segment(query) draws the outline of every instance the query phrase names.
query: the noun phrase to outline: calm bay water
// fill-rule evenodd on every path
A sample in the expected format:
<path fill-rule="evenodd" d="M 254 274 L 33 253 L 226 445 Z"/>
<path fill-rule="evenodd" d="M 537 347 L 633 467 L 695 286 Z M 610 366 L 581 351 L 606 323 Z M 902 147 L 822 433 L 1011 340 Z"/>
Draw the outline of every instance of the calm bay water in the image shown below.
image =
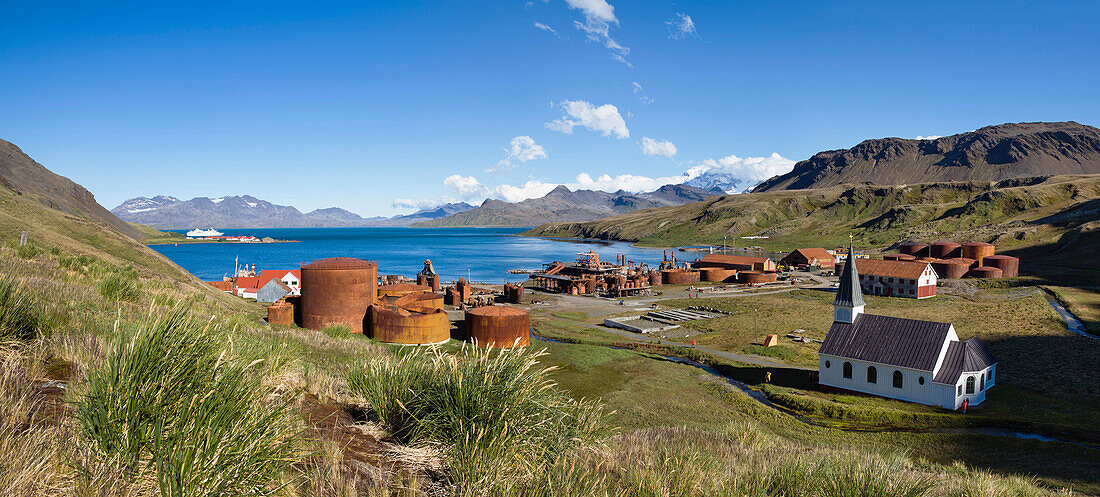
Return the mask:
<path fill-rule="evenodd" d="M 300 241 L 296 243 L 255 244 L 215 243 L 156 245 L 151 247 L 203 280 L 219 280 L 233 271 L 235 257 L 242 264 L 254 264 L 265 269 L 295 269 L 313 260 L 330 257 L 354 257 L 378 262 L 380 274 L 400 274 L 412 277 L 423 268 L 424 259 L 430 259 L 447 281 L 470 275 L 475 282 L 496 283 L 525 280 L 527 275 L 508 274 L 509 269 L 541 269 L 541 264 L 555 260 L 572 261 L 579 252 L 594 250 L 605 260 L 614 261 L 617 254 L 625 254 L 629 259 L 656 267 L 662 258 L 662 250 L 638 248 L 624 242 L 561 240 L 515 236 L 526 229 L 520 228 L 295 228 L 291 229 L 222 229 L 228 235 L 248 235 Z"/>

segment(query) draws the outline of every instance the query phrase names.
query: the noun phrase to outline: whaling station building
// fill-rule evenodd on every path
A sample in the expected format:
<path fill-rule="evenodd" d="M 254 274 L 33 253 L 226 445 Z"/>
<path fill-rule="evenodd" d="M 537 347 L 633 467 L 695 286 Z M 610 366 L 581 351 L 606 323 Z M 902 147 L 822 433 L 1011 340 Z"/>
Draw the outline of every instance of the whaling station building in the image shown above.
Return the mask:
<path fill-rule="evenodd" d="M 996 361 L 977 337 L 963 342 L 959 339 L 952 324 L 865 314 L 856 258 L 847 258 L 843 267 L 837 296 L 834 302 L 834 322 L 819 351 L 819 383 L 822 387 L 863 393 L 957 410 L 967 400 L 971 406 L 985 401 L 985 392 L 995 384 Z M 863 265 L 871 260 L 859 260 L 858 264 Z"/>

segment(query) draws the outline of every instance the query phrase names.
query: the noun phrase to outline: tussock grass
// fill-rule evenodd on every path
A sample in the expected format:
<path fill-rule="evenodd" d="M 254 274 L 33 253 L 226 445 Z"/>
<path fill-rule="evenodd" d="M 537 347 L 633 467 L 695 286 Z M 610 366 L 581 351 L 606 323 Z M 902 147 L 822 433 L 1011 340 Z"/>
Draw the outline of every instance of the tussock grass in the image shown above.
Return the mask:
<path fill-rule="evenodd" d="M 43 330 L 43 324 L 46 319 L 46 313 L 41 304 L 25 291 L 20 283 L 19 284 L 10 272 L 0 278 L 0 342 L 7 341 L 29 341 L 37 337 Z"/>
<path fill-rule="evenodd" d="M 299 438 L 302 432 L 289 398 L 276 396 L 262 386 L 256 361 L 247 363 L 234 358 L 226 347 L 228 340 L 220 331 L 191 318 L 182 306 L 162 316 L 148 318 L 131 337 L 125 337 L 108 350 L 106 360 L 88 370 L 84 394 L 76 403 L 76 418 L 81 432 L 94 448 L 87 473 L 94 473 L 95 466 L 112 467 L 134 479 L 154 478 L 161 494 L 175 496 L 206 495 L 260 495 L 276 493 L 282 486 L 279 481 L 289 466 L 304 457 Z"/>
<path fill-rule="evenodd" d="M 351 326 L 345 323 L 329 323 L 322 329 L 322 333 L 329 336 L 339 338 L 346 338 L 351 336 L 352 332 Z"/>
<path fill-rule="evenodd" d="M 121 302 L 137 302 L 141 296 L 140 284 L 134 279 L 123 274 L 109 274 L 100 280 L 96 285 L 96 289 L 101 296 L 110 301 Z"/>
<path fill-rule="evenodd" d="M 563 454 L 596 444 L 608 434 L 602 407 L 595 403 L 572 400 L 560 392 L 547 377 L 548 368 L 540 367 L 537 360 L 546 352 L 517 348 L 500 351 L 465 345 L 454 355 L 438 349 L 417 349 L 397 358 L 380 358 L 347 370 L 346 377 L 349 388 L 367 399 L 379 418 L 400 439 L 412 444 L 440 444 L 445 452 L 449 471 L 459 493 L 471 495 L 489 491 L 500 486 L 522 485 Z"/>

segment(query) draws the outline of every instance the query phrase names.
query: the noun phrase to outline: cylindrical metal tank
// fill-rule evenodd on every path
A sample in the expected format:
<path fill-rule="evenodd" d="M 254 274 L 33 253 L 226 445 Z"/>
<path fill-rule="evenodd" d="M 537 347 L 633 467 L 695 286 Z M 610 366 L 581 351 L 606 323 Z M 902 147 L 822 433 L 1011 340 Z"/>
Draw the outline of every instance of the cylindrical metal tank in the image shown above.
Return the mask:
<path fill-rule="evenodd" d="M 1002 272 L 1003 277 L 1017 277 L 1019 274 L 1019 259 L 1015 257 L 1004 255 L 992 255 L 984 258 L 984 263 L 985 267 L 994 267 L 1000 269 Z"/>
<path fill-rule="evenodd" d="M 883 255 L 883 260 L 902 261 L 913 261 L 917 259 L 917 257 L 911 254 L 903 253 L 898 253 L 894 254 L 887 254 Z"/>
<path fill-rule="evenodd" d="M 389 284 L 378 287 L 377 292 L 379 298 L 387 296 L 402 296 L 414 293 L 431 292 L 431 288 L 432 287 L 408 283 L 399 283 L 395 284 Z"/>
<path fill-rule="evenodd" d="M 443 309 L 444 303 L 443 295 L 432 292 L 417 292 L 399 296 L 387 296 L 379 298 L 381 303 L 387 305 L 406 308 L 423 307 L 435 309 Z"/>
<path fill-rule="evenodd" d="M 694 284 L 700 282 L 700 273 L 696 270 L 670 269 L 662 271 L 662 280 L 663 284 Z"/>
<path fill-rule="evenodd" d="M 301 325 L 306 328 L 319 330 L 332 323 L 345 323 L 356 333 L 363 333 L 363 326 L 368 307 L 377 299 L 377 265 L 371 262 L 353 258 L 330 258 L 316 261 L 301 267 Z"/>
<path fill-rule="evenodd" d="M 268 307 L 267 311 L 268 315 L 267 320 L 270 325 L 294 325 L 294 307 L 291 305 L 284 302 L 282 303 L 278 303 Z"/>
<path fill-rule="evenodd" d="M 975 260 L 978 266 L 982 266 L 984 257 L 991 256 L 995 254 L 995 246 L 988 243 L 976 242 L 962 244 L 962 257 Z"/>
<path fill-rule="evenodd" d="M 439 309 L 431 309 L 426 307 L 409 309 L 379 304 L 370 305 L 370 330 L 372 338 L 387 343 L 414 345 L 436 344 L 446 342 L 450 337 L 450 325 L 446 312 Z"/>
<path fill-rule="evenodd" d="M 742 271 L 737 274 L 738 282 L 745 284 L 757 284 L 777 281 L 777 274 L 775 273 L 766 272 L 751 270 L 753 271 Z"/>
<path fill-rule="evenodd" d="M 927 244 L 916 242 L 905 242 L 900 244 L 898 248 L 900 253 L 911 255 L 915 257 L 929 255 L 930 248 Z"/>
<path fill-rule="evenodd" d="M 662 284 L 662 277 L 660 271 L 654 271 L 649 274 L 649 282 L 650 286 L 658 286 Z"/>
<path fill-rule="evenodd" d="M 737 270 L 718 268 L 702 268 L 699 270 L 700 274 L 700 280 L 707 282 L 723 282 L 737 275 Z"/>
<path fill-rule="evenodd" d="M 528 311 L 515 307 L 495 305 L 467 310 L 465 318 L 467 335 L 471 341 L 476 341 L 477 345 L 485 347 L 508 348 L 516 344 L 522 347 L 528 346 L 530 339 L 530 324 Z"/>
<path fill-rule="evenodd" d="M 999 278 L 1003 277 L 1002 270 L 998 268 L 989 266 L 985 266 L 981 267 L 972 268 L 969 275 L 976 278 Z"/>
<path fill-rule="evenodd" d="M 967 259 L 957 259 L 940 260 L 930 263 L 940 279 L 958 279 L 964 277 L 969 270 L 973 262 Z"/>
<path fill-rule="evenodd" d="M 930 253 L 931 257 L 942 259 L 947 259 L 961 256 L 961 245 L 957 243 L 948 241 L 937 241 L 932 244 L 930 248 Z"/>

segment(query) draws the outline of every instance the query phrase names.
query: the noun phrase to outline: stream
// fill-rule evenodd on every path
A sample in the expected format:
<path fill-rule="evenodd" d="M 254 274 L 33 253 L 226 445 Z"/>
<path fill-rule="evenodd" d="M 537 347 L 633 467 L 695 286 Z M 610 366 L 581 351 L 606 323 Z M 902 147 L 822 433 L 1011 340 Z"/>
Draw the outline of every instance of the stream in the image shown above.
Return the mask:
<path fill-rule="evenodd" d="M 1100 340 L 1098 336 L 1088 333 L 1087 329 L 1083 323 L 1075 316 L 1065 308 L 1063 304 L 1049 291 L 1043 290 L 1043 295 L 1051 306 L 1066 323 L 1069 330 L 1086 337 L 1096 340 Z"/>
<path fill-rule="evenodd" d="M 1003 428 L 987 427 L 931 429 L 926 430 L 838 428 L 822 424 L 774 403 L 767 398 L 764 392 L 750 388 L 747 384 L 723 374 L 711 366 L 682 357 L 670 355 L 660 354 L 664 359 L 674 362 L 691 366 L 700 369 L 714 377 L 721 379 L 751 398 L 770 408 L 792 417 L 806 425 L 834 429 L 851 432 L 901 432 L 924 433 L 965 434 L 1005 437 L 1040 441 L 1045 442 L 1059 442 L 1072 444 L 1091 449 L 1100 450 L 1100 445 L 1061 439 L 1035 433 L 1021 432 Z M 540 336 L 532 332 L 531 337 L 538 341 L 562 344 L 572 344 L 566 342 Z M 622 350 L 634 350 L 625 347 L 605 346 L 610 348 Z"/>

